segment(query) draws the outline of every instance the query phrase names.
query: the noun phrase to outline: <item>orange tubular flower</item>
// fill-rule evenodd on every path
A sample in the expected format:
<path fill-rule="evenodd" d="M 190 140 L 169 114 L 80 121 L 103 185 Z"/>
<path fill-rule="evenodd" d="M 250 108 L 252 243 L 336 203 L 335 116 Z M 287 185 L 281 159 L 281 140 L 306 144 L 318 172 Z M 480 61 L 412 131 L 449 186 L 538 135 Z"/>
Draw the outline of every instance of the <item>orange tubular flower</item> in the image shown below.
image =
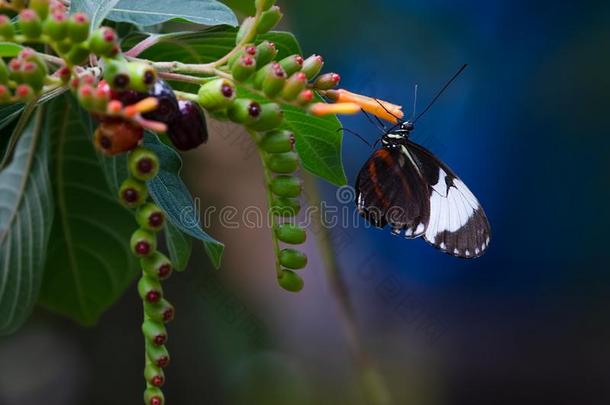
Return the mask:
<path fill-rule="evenodd" d="M 353 103 L 358 105 L 361 109 L 378 117 L 396 124 L 398 120 L 404 117 L 401 106 L 397 105 L 381 100 L 353 93 L 343 89 L 336 90 L 328 90 L 323 94 L 337 103 Z"/>
<path fill-rule="evenodd" d="M 318 102 L 310 106 L 310 112 L 314 115 L 319 116 L 335 114 L 354 114 L 359 113 L 361 109 L 360 105 L 352 102 L 341 102 L 329 104 L 328 103 Z"/>

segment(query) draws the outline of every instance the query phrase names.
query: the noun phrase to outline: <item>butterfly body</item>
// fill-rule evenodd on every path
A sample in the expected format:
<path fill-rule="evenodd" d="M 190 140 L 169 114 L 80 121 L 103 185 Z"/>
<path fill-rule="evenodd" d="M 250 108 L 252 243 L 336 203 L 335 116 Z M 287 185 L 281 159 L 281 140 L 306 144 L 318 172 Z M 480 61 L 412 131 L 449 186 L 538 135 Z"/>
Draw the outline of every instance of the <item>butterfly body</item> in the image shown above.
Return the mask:
<path fill-rule="evenodd" d="M 411 121 L 400 122 L 394 129 L 385 132 L 381 139 L 381 148 L 377 149 L 362 167 L 356 181 L 356 200 L 357 208 L 361 215 L 376 227 L 382 228 L 389 224 L 393 233 L 410 239 L 421 237 L 440 250 L 450 255 L 463 258 L 473 258 L 481 256 L 488 247 L 490 238 L 490 226 L 483 209 L 476 198 L 450 168 L 426 149 L 409 139 L 414 127 Z"/>

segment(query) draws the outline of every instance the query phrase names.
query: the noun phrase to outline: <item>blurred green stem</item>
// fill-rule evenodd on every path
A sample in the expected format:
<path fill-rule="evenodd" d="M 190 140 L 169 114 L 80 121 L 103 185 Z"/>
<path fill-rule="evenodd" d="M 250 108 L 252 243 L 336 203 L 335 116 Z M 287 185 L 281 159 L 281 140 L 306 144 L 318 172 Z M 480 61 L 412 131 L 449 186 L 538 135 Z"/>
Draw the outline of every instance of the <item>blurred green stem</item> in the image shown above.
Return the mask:
<path fill-rule="evenodd" d="M 308 174 L 303 175 L 305 191 L 309 205 L 319 207 L 319 217 L 315 216 L 319 222 L 320 230 L 316 237 L 322 255 L 326 276 L 338 305 L 340 320 L 343 326 L 350 354 L 358 371 L 361 384 L 367 404 L 382 405 L 387 405 L 392 403 L 389 390 L 383 377 L 370 357 L 363 343 L 358 327 L 354 309 L 347 286 L 342 276 L 341 270 L 336 258 L 336 254 L 331 237 L 331 232 L 324 222 L 324 214 L 319 191 L 314 178 Z"/>

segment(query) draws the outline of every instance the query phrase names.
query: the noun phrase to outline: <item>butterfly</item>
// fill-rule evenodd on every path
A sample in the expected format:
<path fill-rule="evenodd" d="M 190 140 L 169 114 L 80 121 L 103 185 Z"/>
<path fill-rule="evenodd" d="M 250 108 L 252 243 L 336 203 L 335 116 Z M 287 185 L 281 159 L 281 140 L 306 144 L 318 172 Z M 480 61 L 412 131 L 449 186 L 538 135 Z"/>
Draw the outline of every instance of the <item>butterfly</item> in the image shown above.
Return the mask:
<path fill-rule="evenodd" d="M 491 234 L 489 222 L 481 205 L 471 191 L 449 167 L 425 148 L 409 139 L 414 127 L 414 122 L 425 113 L 432 104 L 465 67 L 464 67 L 451 79 L 426 108 L 415 120 L 404 121 L 399 119 L 397 125 L 385 131 L 380 140 L 381 145 L 364 164 L 358 174 L 355 185 L 355 197 L 357 209 L 362 216 L 373 225 L 380 228 L 390 225 L 393 233 L 410 239 L 420 237 L 443 252 L 461 258 L 479 258 L 488 248 Z"/>

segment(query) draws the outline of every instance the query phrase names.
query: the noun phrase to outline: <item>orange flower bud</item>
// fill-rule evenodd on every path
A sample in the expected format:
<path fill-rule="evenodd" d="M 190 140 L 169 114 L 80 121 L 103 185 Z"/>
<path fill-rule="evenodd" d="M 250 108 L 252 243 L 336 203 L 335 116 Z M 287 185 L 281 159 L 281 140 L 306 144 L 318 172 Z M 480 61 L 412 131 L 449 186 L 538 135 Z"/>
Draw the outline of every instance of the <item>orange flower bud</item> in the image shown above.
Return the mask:
<path fill-rule="evenodd" d="M 358 104 L 361 109 L 383 119 L 397 124 L 398 119 L 402 119 L 405 115 L 402 111 L 402 107 L 385 101 L 353 93 L 343 89 L 337 90 L 329 90 L 325 92 L 325 95 L 337 103 L 353 103 Z"/>
<path fill-rule="evenodd" d="M 310 113 L 314 115 L 319 116 L 335 114 L 355 114 L 360 112 L 361 108 L 359 104 L 348 102 L 336 103 L 330 104 L 318 102 L 313 104 L 309 109 Z"/>

